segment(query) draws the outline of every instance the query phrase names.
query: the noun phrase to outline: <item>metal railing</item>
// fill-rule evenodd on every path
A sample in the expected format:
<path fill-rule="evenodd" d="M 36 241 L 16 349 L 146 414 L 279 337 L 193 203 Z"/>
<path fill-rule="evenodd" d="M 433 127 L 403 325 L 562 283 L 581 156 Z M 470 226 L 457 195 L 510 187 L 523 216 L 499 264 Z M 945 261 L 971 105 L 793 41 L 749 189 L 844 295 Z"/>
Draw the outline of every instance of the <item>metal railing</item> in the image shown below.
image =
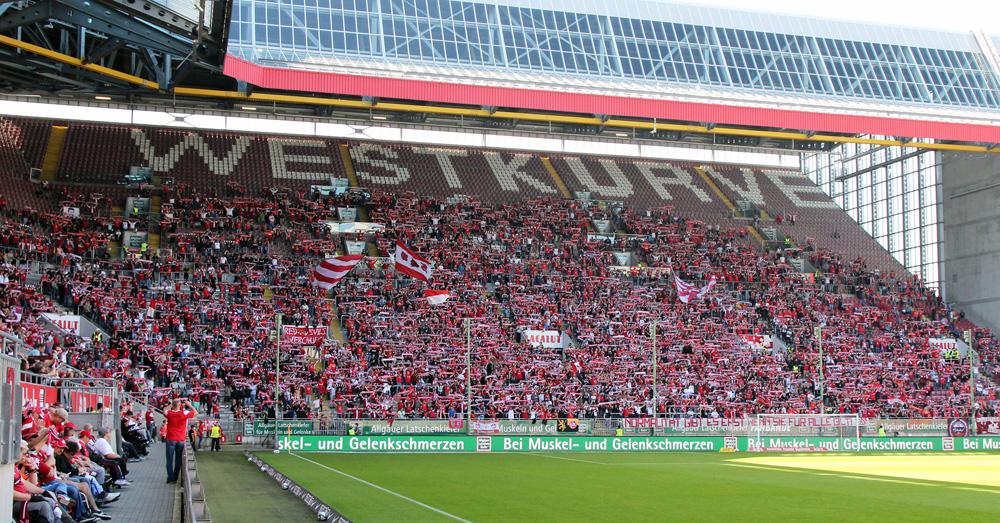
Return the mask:
<path fill-rule="evenodd" d="M 205 490 L 198 471 L 196 457 L 189 441 L 185 446 L 185 452 L 186 458 L 181 477 L 183 492 L 182 509 L 184 513 L 181 519 L 188 523 L 208 523 L 212 521 L 209 508 L 205 496 Z"/>

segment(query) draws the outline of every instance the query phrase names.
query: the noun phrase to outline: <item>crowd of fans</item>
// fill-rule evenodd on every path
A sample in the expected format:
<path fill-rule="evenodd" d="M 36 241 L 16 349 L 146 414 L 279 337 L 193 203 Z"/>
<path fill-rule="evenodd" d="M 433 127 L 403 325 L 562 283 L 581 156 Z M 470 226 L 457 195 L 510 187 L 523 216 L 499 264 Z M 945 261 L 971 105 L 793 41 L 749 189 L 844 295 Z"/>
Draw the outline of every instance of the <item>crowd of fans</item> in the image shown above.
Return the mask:
<path fill-rule="evenodd" d="M 161 250 L 119 260 L 85 257 L 65 248 L 74 237 L 94 238 L 128 225 L 76 218 L 69 222 L 36 212 L 7 213 L 0 235 L 6 249 L 0 298 L 8 329 L 22 337 L 35 354 L 24 361 L 27 370 L 57 378 L 83 375 L 120 378 L 127 390 L 147 392 L 159 401 L 189 396 L 211 406 L 225 396 L 238 417 L 447 418 L 466 411 L 466 318 L 471 318 L 473 416 L 488 418 L 649 416 L 673 416 L 737 417 L 758 412 L 855 412 L 864 415 L 957 417 L 968 413 L 968 361 L 943 355 L 928 339 L 960 336 L 962 321 L 915 278 L 882 272 L 846 255 L 808 248 L 762 252 L 743 231 L 685 219 L 670 208 L 642 210 L 612 209 L 598 202 L 539 200 L 504 205 L 373 191 L 323 195 L 284 188 L 249 191 L 239 186 L 208 195 L 186 186 L 169 186 L 162 195 Z M 377 251 L 326 296 L 310 284 L 313 266 L 344 246 L 345 240 L 367 242 Z M 308 346 L 282 346 L 280 394 L 274 398 L 274 343 L 270 336 L 278 312 L 286 325 L 341 325 L 346 340 L 321 339 Z M 436 264 L 432 288 L 449 290 L 453 298 L 442 306 L 429 306 L 422 297 L 425 284 L 396 273 L 388 261 L 396 242 L 403 242 Z M 55 310 L 56 304 L 92 319 L 111 335 L 108 340 L 51 334 L 36 322 L 37 312 Z M 976 329 L 984 370 L 977 394 L 981 415 L 995 409 L 996 343 L 986 330 Z M 340 235 L 325 225 L 344 206 L 360 206 L 385 229 Z M 673 286 L 674 275 L 698 285 L 714 276 L 719 283 L 705 300 L 680 304 Z M 524 340 L 528 329 L 567 332 L 567 347 L 536 347 Z M 816 325 L 822 325 L 825 393 L 820 406 Z M 652 401 L 652 327 L 655 321 L 658 347 L 657 399 Z M 612 235 L 593 232 L 592 220 L 611 220 L 618 232 Z M 807 259 L 817 272 L 807 275 L 792 267 L 792 259 Z M 756 336 L 769 336 L 788 351 L 760 348 Z M 43 236 L 48 245 L 40 251 L 23 248 Z M 631 254 L 633 266 L 623 266 L 616 255 Z M 30 271 L 40 274 L 38 283 L 27 280 Z"/>
<path fill-rule="evenodd" d="M 23 410 L 20 449 L 20 459 L 16 462 L 14 485 L 15 516 L 18 521 L 64 522 L 90 523 L 113 519 L 103 508 L 121 499 L 121 491 L 130 487 L 128 464 L 145 460 L 147 445 L 153 440 L 140 421 L 127 408 L 123 410 L 120 430 L 125 436 L 121 448 L 121 454 L 115 452 L 112 441 L 114 433 L 110 427 L 95 427 L 89 423 L 78 426 L 71 421 L 71 414 L 58 401 L 43 411 L 30 407 Z M 93 413 L 106 414 L 102 406 Z"/>
<path fill-rule="evenodd" d="M 154 405 L 191 397 L 217 418 L 221 406 L 238 418 L 313 418 L 442 419 L 464 416 L 468 396 L 476 418 L 526 419 L 660 416 L 737 418 L 756 413 L 856 413 L 863 417 L 968 417 L 970 363 L 930 342 L 973 329 L 982 365 L 976 388 L 978 416 L 997 413 L 998 348 L 996 339 L 951 310 L 916 278 L 872 268 L 861 259 L 816 248 L 764 250 L 742 229 L 687 219 L 673 208 L 625 209 L 591 201 L 539 200 L 495 205 L 472 197 L 438 198 L 371 190 L 325 194 L 286 188 L 248 189 L 232 183 L 227 189 L 206 191 L 183 185 L 162 188 L 159 219 L 116 217 L 101 197 L 45 189 L 52 211 L 9 208 L 0 197 L 0 329 L 21 338 L 23 378 L 49 384 L 114 378 L 127 393 L 149 396 Z M 106 518 L 99 505 L 114 501 L 113 487 L 126 485 L 127 462 L 100 443 L 108 429 L 76 431 L 63 408 L 29 416 L 17 490 L 29 508 L 49 507 L 81 522 Z M 324 258 L 345 250 L 359 244 L 369 256 L 328 293 L 312 285 L 313 268 Z M 390 257 L 400 242 L 434 262 L 430 285 L 395 272 Z M 305 345 L 284 342 L 278 354 L 271 334 L 279 314 L 284 325 L 342 328 Z M 105 330 L 89 338 L 51 328 L 39 313 L 64 311 L 84 316 Z M 118 256 L 107 247 L 135 228 L 160 235 L 159 249 Z M 329 225 L 347 206 L 384 228 L 342 234 Z M 718 283 L 705 298 L 686 304 L 678 300 L 674 277 L 699 286 L 713 279 Z M 140 421 L 123 424 L 127 448 L 138 460 L 151 436 Z M 527 331 L 558 331 L 564 340 L 552 348 L 529 343 Z M 452 297 L 442 305 L 429 305 L 422 291 L 447 289 Z M 95 214 L 67 217 L 58 207 L 88 208 Z M 607 221 L 615 232 L 598 232 L 593 225 Z M 275 395 L 276 361 L 280 361 L 280 386 Z"/>

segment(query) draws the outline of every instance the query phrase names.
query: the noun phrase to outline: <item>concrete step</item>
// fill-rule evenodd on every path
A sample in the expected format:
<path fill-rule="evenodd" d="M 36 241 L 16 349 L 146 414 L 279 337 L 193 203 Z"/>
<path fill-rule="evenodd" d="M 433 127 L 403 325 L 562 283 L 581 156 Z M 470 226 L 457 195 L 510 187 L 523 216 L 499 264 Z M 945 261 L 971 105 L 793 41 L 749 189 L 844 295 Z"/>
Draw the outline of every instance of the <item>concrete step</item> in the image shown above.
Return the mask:
<path fill-rule="evenodd" d="M 573 196 L 552 164 L 548 157 L 542 157 L 541 159 L 546 168 L 553 179 L 559 190 L 565 199 L 573 199 Z"/>
<path fill-rule="evenodd" d="M 360 186 L 349 152 L 349 147 L 345 144 L 340 144 L 340 148 L 342 159 L 351 187 L 360 188 Z"/>
<path fill-rule="evenodd" d="M 64 126 L 52 126 L 45 154 L 43 158 L 40 180 L 45 181 L 51 181 L 55 180 L 59 165 L 68 128 Z"/>

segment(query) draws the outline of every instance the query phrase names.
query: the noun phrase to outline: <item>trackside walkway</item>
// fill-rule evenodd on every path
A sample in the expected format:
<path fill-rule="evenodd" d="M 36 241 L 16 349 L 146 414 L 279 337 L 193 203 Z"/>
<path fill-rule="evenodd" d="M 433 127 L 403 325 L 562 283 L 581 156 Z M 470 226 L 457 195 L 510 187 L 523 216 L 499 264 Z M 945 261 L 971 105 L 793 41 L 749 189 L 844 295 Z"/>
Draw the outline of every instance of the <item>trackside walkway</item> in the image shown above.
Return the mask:
<path fill-rule="evenodd" d="M 177 491 L 179 483 L 166 485 L 165 448 L 162 442 L 151 444 L 146 461 L 128 463 L 129 473 L 128 478 L 133 485 L 115 491 L 121 493 L 121 498 L 116 502 L 107 505 L 103 508 L 112 518 L 111 523 L 141 522 L 146 523 L 172 523 L 174 519 L 174 510 Z"/>

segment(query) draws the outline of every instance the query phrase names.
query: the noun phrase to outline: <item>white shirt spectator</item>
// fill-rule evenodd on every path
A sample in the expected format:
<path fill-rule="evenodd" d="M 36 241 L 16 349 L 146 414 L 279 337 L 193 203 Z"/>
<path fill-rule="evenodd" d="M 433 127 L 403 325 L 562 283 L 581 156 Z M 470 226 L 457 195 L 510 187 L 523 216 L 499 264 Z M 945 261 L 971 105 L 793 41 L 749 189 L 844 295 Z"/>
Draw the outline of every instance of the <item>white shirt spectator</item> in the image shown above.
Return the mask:
<path fill-rule="evenodd" d="M 110 444 L 106 439 L 102 438 L 97 438 L 94 442 L 94 451 L 101 456 L 106 456 L 109 454 L 113 454 L 115 453 Z"/>

